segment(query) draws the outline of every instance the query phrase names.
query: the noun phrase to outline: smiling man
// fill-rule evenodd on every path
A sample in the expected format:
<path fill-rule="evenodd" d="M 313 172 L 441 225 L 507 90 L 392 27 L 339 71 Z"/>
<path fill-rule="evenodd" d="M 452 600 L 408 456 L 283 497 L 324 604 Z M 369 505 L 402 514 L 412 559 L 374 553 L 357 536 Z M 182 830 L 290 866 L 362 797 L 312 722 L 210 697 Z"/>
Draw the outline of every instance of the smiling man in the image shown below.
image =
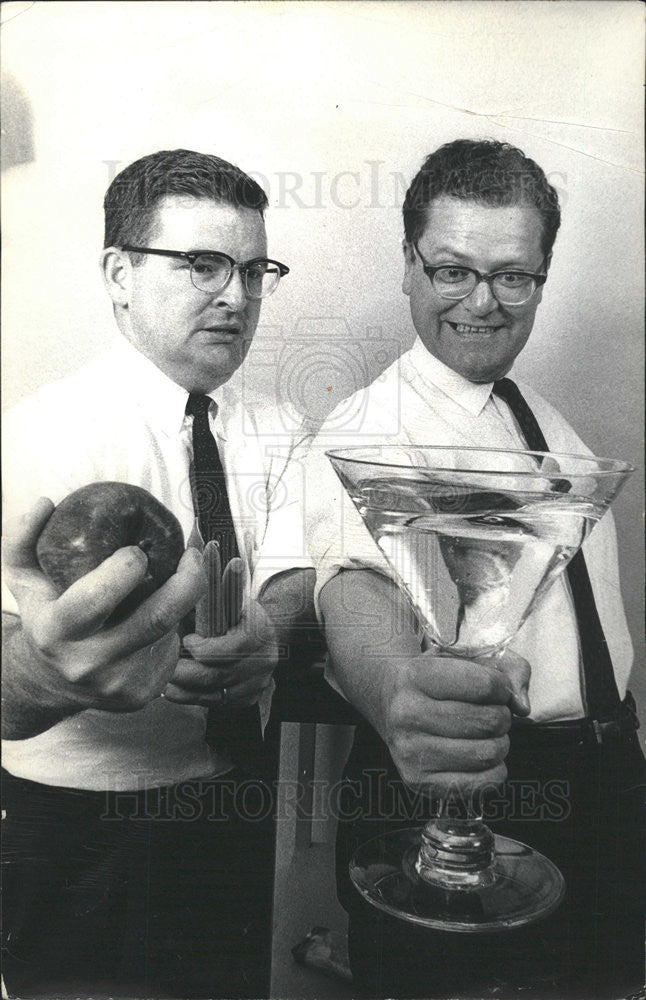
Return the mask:
<path fill-rule="evenodd" d="M 257 774 L 252 768 L 268 709 L 279 636 L 257 597 L 267 577 L 267 530 L 276 471 L 257 438 L 254 412 L 243 410 L 240 387 L 232 377 L 245 359 L 258 323 L 262 299 L 274 291 L 288 267 L 267 257 L 264 191 L 240 169 L 212 155 L 177 149 L 148 155 L 117 174 L 105 197 L 105 244 L 100 265 L 122 339 L 110 352 L 23 402 L 5 421 L 6 578 L 3 710 L 4 762 L 4 977 L 11 997 L 78 996 L 225 997 L 266 995 L 273 859 L 270 810 L 261 781 L 252 786 L 241 805 L 235 790 Z M 207 588 L 201 557 L 191 547 L 169 581 L 124 621 L 110 628 L 99 627 L 148 570 L 138 548 L 122 549 L 60 596 L 39 569 L 33 547 L 55 504 L 76 489 L 100 479 L 143 486 L 178 517 L 187 542 L 216 542 L 226 575 L 209 580 L 214 604 L 228 594 L 229 619 L 223 634 L 205 635 L 185 625 L 181 657 L 177 632 Z M 207 710 L 214 710 L 206 739 Z M 244 591 L 241 612 L 234 594 Z"/>
<path fill-rule="evenodd" d="M 404 245 L 405 263 L 404 293 L 409 296 L 412 320 L 426 350 L 450 369 L 474 383 L 490 383 L 506 374 L 529 338 L 541 297 L 540 286 L 544 283 L 551 253 L 551 232 L 545 233 L 541 216 L 533 206 L 525 204 L 498 206 L 458 198 L 447 194 L 436 197 L 428 206 L 426 226 L 417 237 L 414 229 Z M 475 268 L 476 261 L 485 273 Z"/>
<path fill-rule="evenodd" d="M 347 782 L 338 831 L 338 893 L 350 917 L 350 955 L 355 977 L 371 996 L 615 997 L 637 989 L 643 978 L 643 808 L 644 762 L 635 731 L 634 704 L 626 689 L 633 656 L 620 596 L 615 535 L 611 516 L 607 514 L 583 546 L 585 568 L 575 587 L 564 573 L 529 618 L 496 665 L 439 657 L 422 647 L 416 621 L 356 511 L 321 456 L 321 448 L 350 443 L 339 438 L 337 414 L 331 414 L 308 458 L 322 508 L 310 523 L 311 550 L 317 567 L 318 601 L 330 652 L 329 677 L 363 715 L 346 768 Z M 357 443 L 473 447 L 590 453 L 564 419 L 530 387 L 506 377 L 531 334 L 560 222 L 558 198 L 539 166 L 520 151 L 500 142 L 459 140 L 429 155 L 409 188 L 404 205 L 404 288 L 417 336 L 413 348 L 356 398 L 356 412 L 365 413 Z M 499 934 L 453 934 L 404 923 L 368 905 L 350 883 L 347 866 L 358 845 L 390 829 L 422 823 L 449 792 L 498 787 L 509 779 L 485 815 L 494 831 L 531 845 L 558 864 L 566 879 L 567 899 L 553 915 L 535 925 Z M 500 574 L 501 552 L 495 563 L 476 565 L 486 591 L 492 573 Z M 471 546 L 450 558 L 472 559 Z M 464 604 L 477 598 L 476 587 Z"/>

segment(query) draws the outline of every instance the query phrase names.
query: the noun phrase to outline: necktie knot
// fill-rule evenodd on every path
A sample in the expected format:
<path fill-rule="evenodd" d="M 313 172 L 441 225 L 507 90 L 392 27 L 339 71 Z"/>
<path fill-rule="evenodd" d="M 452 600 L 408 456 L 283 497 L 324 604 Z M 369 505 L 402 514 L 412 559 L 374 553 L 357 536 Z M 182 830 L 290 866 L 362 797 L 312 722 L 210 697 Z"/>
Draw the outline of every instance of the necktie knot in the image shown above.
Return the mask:
<path fill-rule="evenodd" d="M 188 399 L 185 412 L 189 415 L 193 415 L 197 417 L 201 417 L 207 414 L 212 403 L 212 399 L 204 394 L 190 393 Z"/>

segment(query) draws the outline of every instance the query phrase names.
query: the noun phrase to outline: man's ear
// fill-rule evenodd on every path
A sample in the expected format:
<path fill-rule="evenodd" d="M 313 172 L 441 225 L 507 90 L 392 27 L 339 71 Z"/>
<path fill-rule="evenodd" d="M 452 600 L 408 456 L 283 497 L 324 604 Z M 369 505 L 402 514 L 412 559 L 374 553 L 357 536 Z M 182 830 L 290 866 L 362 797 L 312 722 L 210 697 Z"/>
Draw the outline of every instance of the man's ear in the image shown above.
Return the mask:
<path fill-rule="evenodd" d="M 537 307 L 542 300 L 544 286 L 542 284 L 537 290 L 533 299 Z M 551 263 L 552 257 L 552 252 L 545 258 L 545 274 L 549 273 L 549 268 Z"/>
<path fill-rule="evenodd" d="M 405 238 L 402 242 L 405 268 L 402 286 L 402 290 L 405 295 L 410 295 L 412 284 L 412 275 L 415 262 L 415 252 L 411 242 L 410 244 Z"/>
<path fill-rule="evenodd" d="M 126 307 L 129 301 L 131 286 L 132 264 L 128 253 L 116 247 L 110 247 L 103 250 L 100 260 L 100 266 L 105 287 L 114 305 Z"/>

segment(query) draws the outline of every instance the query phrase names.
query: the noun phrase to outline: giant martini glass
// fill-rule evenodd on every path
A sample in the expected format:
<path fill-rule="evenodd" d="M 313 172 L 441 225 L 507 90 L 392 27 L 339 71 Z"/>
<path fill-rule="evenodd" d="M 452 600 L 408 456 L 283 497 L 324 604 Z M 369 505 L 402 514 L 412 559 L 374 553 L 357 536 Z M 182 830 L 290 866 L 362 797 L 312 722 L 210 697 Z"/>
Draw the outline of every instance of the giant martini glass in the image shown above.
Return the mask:
<path fill-rule="evenodd" d="M 627 463 L 576 455 L 469 448 L 377 446 L 326 452 L 335 470 L 409 600 L 432 648 L 441 656 L 473 659 L 498 656 L 510 643 L 540 599 L 571 560 L 633 470 Z M 352 881 L 364 897 L 376 907 L 418 924 L 463 932 L 502 930 L 517 927 L 547 915 L 557 906 L 564 892 L 564 878 L 549 860 L 526 845 L 491 833 L 470 805 L 454 802 L 441 804 L 438 817 L 422 828 L 399 830 L 362 844 L 349 865 Z"/>

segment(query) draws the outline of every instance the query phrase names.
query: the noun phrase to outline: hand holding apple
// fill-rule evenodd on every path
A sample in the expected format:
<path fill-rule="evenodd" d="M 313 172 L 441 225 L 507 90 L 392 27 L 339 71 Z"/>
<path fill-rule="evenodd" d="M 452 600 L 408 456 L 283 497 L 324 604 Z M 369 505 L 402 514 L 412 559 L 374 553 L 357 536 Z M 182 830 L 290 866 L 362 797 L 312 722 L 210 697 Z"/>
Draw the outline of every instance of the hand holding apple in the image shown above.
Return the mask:
<path fill-rule="evenodd" d="M 121 482 L 101 481 L 82 487 L 65 498 L 55 509 L 38 539 L 36 553 L 40 566 L 61 593 L 76 581 L 97 567 L 117 550 L 129 546 L 137 546 L 147 556 L 147 571 L 144 577 L 111 613 L 105 624 L 114 624 L 124 619 L 174 573 L 184 550 L 183 532 L 177 518 L 144 488 Z"/>
<path fill-rule="evenodd" d="M 5 549 L 5 578 L 18 604 L 21 619 L 9 616 L 13 623 L 5 651 L 5 693 L 3 728 L 10 740 L 40 733 L 62 718 L 86 708 L 99 708 L 111 711 L 135 711 L 162 693 L 176 666 L 179 647 L 176 626 L 204 593 L 206 582 L 199 554 L 190 549 L 183 555 L 173 575 L 125 619 L 115 624 L 106 624 L 124 599 L 143 583 L 149 573 L 149 559 L 137 544 L 120 548 L 61 593 L 41 570 L 36 553 L 38 538 L 53 512 L 52 502 L 42 497 L 19 523 L 7 526 Z"/>

